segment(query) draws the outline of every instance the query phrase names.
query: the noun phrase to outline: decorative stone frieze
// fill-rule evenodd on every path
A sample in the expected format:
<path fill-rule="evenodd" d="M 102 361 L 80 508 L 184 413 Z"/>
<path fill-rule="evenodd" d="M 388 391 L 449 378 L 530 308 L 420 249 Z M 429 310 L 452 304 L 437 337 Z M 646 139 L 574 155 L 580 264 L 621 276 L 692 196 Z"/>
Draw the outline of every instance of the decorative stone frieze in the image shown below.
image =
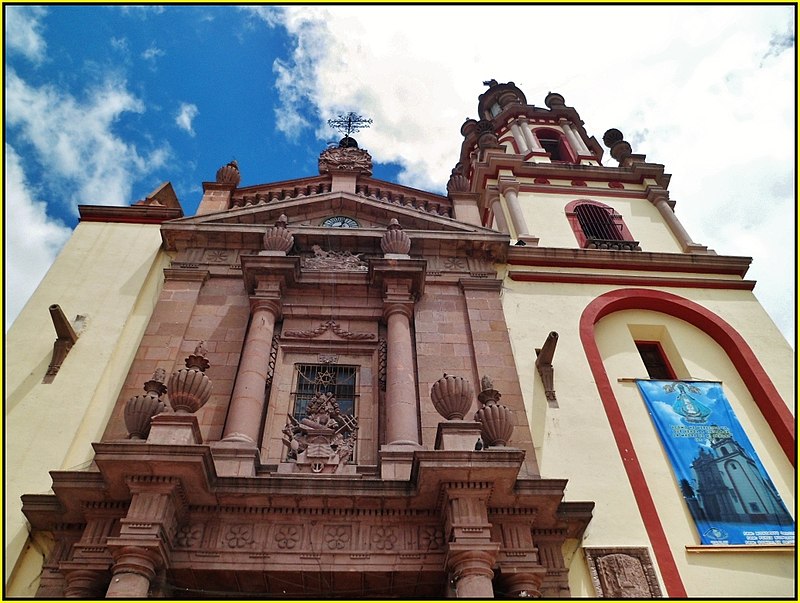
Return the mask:
<path fill-rule="evenodd" d="M 194 353 L 188 356 L 185 361 L 185 368 L 178 369 L 171 375 L 167 385 L 167 390 L 171 406 L 176 413 L 193 413 L 200 409 L 210 398 L 212 386 L 211 380 L 205 375 L 205 371 L 211 366 L 205 355 L 206 351 L 203 347 L 202 340 L 195 349 Z"/>
<path fill-rule="evenodd" d="M 316 244 L 312 246 L 313 256 L 307 256 L 302 258 L 301 263 L 302 268 L 309 270 L 323 270 L 364 272 L 368 270 L 368 265 L 365 261 L 361 259 L 360 254 L 353 254 L 349 251 L 326 251 Z"/>
<path fill-rule="evenodd" d="M 351 340 L 373 340 L 377 337 L 374 333 L 360 332 L 354 332 L 348 331 L 339 326 L 334 320 L 330 320 L 321 324 L 314 329 L 306 330 L 287 330 L 282 333 L 284 337 L 290 338 L 313 339 L 323 334 L 329 330 L 341 338 Z"/>
<path fill-rule="evenodd" d="M 167 391 L 164 381 L 166 376 L 164 369 L 157 368 L 151 379 L 144 384 L 145 393 L 132 397 L 127 401 L 124 411 L 124 420 L 131 439 L 146 440 L 150 430 L 152 417 L 166 410 L 167 406 L 161 398 Z"/>

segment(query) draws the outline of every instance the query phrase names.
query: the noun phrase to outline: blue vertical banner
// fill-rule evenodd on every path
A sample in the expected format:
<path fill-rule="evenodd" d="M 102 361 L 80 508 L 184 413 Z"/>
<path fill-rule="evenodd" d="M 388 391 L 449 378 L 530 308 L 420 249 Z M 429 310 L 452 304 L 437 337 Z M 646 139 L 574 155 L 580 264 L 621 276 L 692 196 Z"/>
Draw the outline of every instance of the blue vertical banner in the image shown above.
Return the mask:
<path fill-rule="evenodd" d="M 794 522 L 735 415 L 719 382 L 685 381 L 637 380 L 637 384 L 672 465 L 679 487 L 698 529 L 702 545 L 738 545 L 795 544 Z"/>

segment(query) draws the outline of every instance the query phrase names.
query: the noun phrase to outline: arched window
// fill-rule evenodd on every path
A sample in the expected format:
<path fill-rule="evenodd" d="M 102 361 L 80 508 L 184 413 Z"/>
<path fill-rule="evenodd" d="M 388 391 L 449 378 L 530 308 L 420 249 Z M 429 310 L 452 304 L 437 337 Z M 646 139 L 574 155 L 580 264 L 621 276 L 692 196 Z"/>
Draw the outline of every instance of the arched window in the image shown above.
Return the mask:
<path fill-rule="evenodd" d="M 636 242 L 624 223 L 622 216 L 612 208 L 596 201 L 588 200 L 576 200 L 566 205 L 565 211 L 573 231 L 581 248 L 638 251 L 642 250 L 637 240 Z"/>
<path fill-rule="evenodd" d="M 551 162 L 561 162 L 576 163 L 577 159 L 572 150 L 566 141 L 563 133 L 547 128 L 539 128 L 534 132 L 541 146 L 549 155 Z"/>

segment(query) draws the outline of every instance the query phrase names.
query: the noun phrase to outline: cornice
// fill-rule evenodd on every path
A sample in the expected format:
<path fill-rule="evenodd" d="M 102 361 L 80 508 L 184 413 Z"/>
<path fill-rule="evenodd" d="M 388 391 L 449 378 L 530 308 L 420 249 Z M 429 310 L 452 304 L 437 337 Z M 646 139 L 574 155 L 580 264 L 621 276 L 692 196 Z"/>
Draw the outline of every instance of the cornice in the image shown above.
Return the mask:
<path fill-rule="evenodd" d="M 512 266 L 557 267 L 621 270 L 643 270 L 647 271 L 729 275 L 744 277 L 752 261 L 750 257 L 703 254 L 691 254 L 656 252 L 623 252 L 604 250 L 559 248 L 526 246 L 522 247 L 511 246 L 508 251 L 507 263 Z"/>
<path fill-rule="evenodd" d="M 183 217 L 182 209 L 150 205 L 122 206 L 78 205 L 80 221 L 88 222 L 128 223 L 151 224 L 157 224 Z"/>

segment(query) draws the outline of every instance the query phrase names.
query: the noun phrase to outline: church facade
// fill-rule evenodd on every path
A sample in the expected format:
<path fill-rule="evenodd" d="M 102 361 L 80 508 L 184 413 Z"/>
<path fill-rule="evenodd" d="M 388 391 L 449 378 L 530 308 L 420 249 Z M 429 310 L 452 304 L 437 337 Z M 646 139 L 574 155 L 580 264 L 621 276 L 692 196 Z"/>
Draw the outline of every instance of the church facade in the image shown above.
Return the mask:
<path fill-rule="evenodd" d="M 750 259 L 719 255 L 692 241 L 674 214 L 664 167 L 635 154 L 617 129 L 602 138 L 620 167 L 602 165 L 603 149 L 560 95 L 550 93 L 543 108 L 533 107 L 514 84 L 492 82 L 479 100 L 477 118 L 465 121 L 461 151 L 444 196 L 374 179 L 371 156 L 350 136 L 320 154 L 318 176 L 244 187 L 235 161 L 219 169 L 193 216 L 185 216 L 168 182 L 129 208 L 83 206 L 75 234 L 9 332 L 7 406 L 9 473 L 7 495 L 7 594 L 79 598 L 412 598 L 788 596 L 793 592 L 793 540 L 737 546 L 701 544 L 680 489 L 633 380 L 720 381 L 770 480 L 761 490 L 793 509 L 794 441 L 791 351 L 752 294 L 753 283 L 743 279 Z"/>

